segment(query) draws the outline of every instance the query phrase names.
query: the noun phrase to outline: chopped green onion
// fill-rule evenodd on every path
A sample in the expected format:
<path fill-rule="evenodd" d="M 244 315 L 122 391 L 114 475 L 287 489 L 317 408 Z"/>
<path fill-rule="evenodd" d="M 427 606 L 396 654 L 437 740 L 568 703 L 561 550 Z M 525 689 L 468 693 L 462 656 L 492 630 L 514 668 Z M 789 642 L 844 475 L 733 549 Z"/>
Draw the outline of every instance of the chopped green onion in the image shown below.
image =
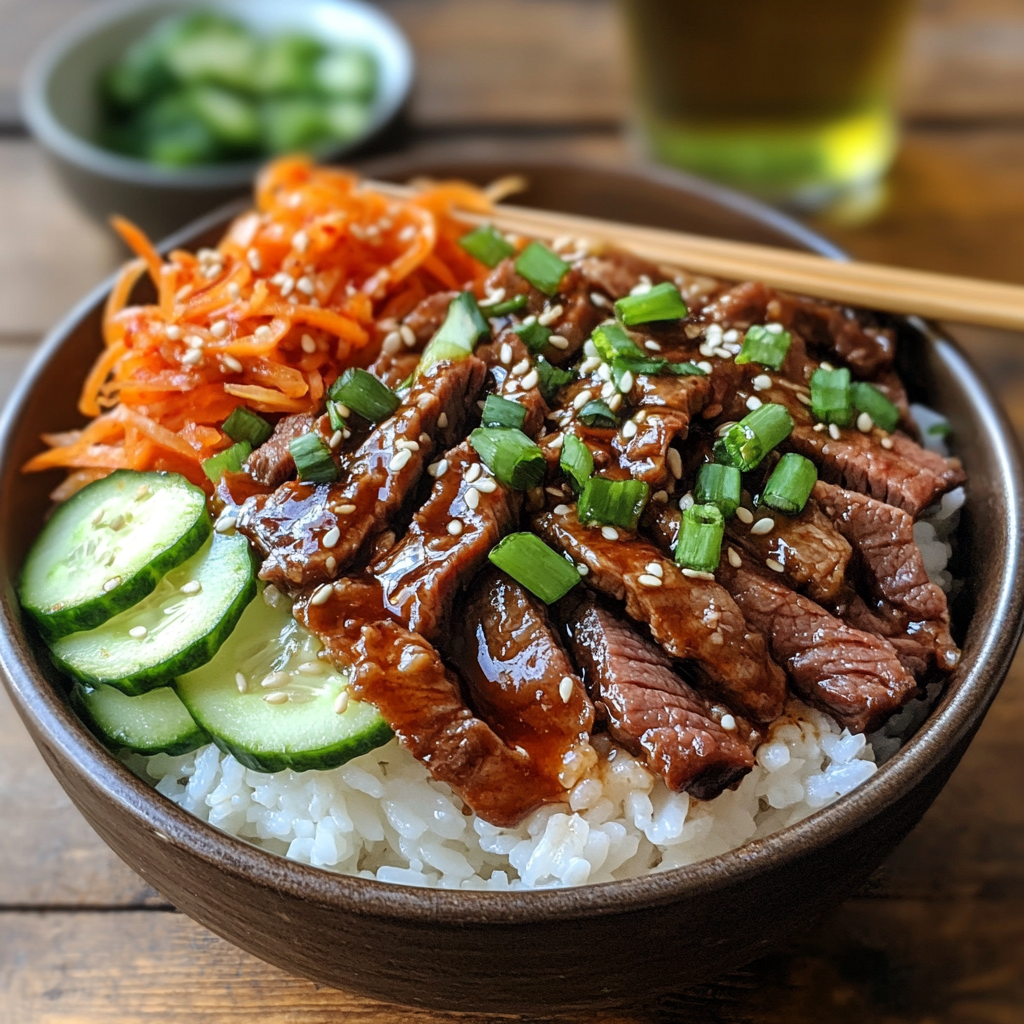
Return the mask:
<path fill-rule="evenodd" d="M 735 363 L 742 364 L 753 362 L 777 370 L 781 368 L 792 341 L 791 333 L 784 331 L 773 332 L 761 325 L 753 325 L 746 332 L 740 353 L 735 357 Z"/>
<path fill-rule="evenodd" d="M 224 423 L 222 429 L 233 440 L 238 442 L 247 441 L 255 448 L 264 443 L 272 433 L 273 429 L 269 423 L 257 414 L 242 406 L 237 406 Z"/>
<path fill-rule="evenodd" d="M 680 376 L 706 376 L 707 372 L 691 361 L 687 361 L 679 363 L 665 362 L 664 371 Z"/>
<path fill-rule="evenodd" d="M 545 401 L 549 401 L 555 397 L 560 389 L 569 383 L 575 378 L 572 370 L 557 368 L 540 356 L 535 363 L 534 368 L 538 375 L 538 387 Z"/>
<path fill-rule="evenodd" d="M 605 361 L 610 362 L 617 358 L 636 360 L 646 360 L 645 353 L 636 345 L 619 324 L 615 323 L 606 323 L 601 325 L 594 330 L 591 338 L 600 355 Z"/>
<path fill-rule="evenodd" d="M 741 475 L 739 469 L 734 466 L 720 463 L 705 463 L 699 468 L 693 492 L 694 501 L 698 504 L 708 504 L 716 506 L 726 519 L 733 515 L 741 502 Z"/>
<path fill-rule="evenodd" d="M 945 421 L 936 422 L 929 426 L 925 432 L 928 436 L 948 437 L 952 431 L 951 425 Z"/>
<path fill-rule="evenodd" d="M 586 426 L 599 429 L 615 429 L 618 425 L 618 419 L 608 405 L 602 400 L 592 400 L 584 405 L 578 413 L 576 418 Z"/>
<path fill-rule="evenodd" d="M 469 442 L 486 466 L 501 483 L 516 490 L 527 490 L 541 484 L 546 470 L 546 460 L 540 448 L 518 429 L 495 427 L 476 428 L 470 435 Z"/>
<path fill-rule="evenodd" d="M 770 477 L 761 496 L 761 503 L 773 509 L 788 515 L 795 515 L 803 510 L 817 479 L 817 472 L 813 462 L 794 452 L 783 455 Z"/>
<path fill-rule="evenodd" d="M 724 533 L 724 518 L 720 510 L 713 504 L 693 505 L 683 511 L 675 554 L 675 561 L 682 567 L 701 572 L 713 573 L 718 567 Z"/>
<path fill-rule="evenodd" d="M 528 301 L 527 296 L 520 294 L 508 300 L 486 307 L 486 314 L 489 316 L 503 316 L 520 310 L 526 306 Z"/>
<path fill-rule="evenodd" d="M 239 472 L 243 464 L 253 450 L 252 444 L 246 440 L 241 440 L 226 449 L 207 459 L 202 462 L 202 468 L 211 481 L 216 484 L 224 472 Z"/>
<path fill-rule="evenodd" d="M 490 327 L 480 310 L 475 298 L 470 292 L 462 292 L 450 303 L 445 320 L 424 351 L 416 372 L 420 374 L 437 362 L 448 360 L 457 361 L 471 354 L 478 340 L 490 333 Z"/>
<path fill-rule="evenodd" d="M 487 427 L 506 427 L 520 430 L 525 422 L 526 408 L 517 402 L 492 394 L 488 394 L 482 412 L 482 426 Z"/>
<path fill-rule="evenodd" d="M 317 483 L 329 483 L 338 480 L 338 471 L 330 449 L 318 433 L 312 431 L 298 437 L 289 444 L 289 450 L 295 462 L 299 479 L 304 482 Z"/>
<path fill-rule="evenodd" d="M 853 408 L 849 368 L 827 369 L 818 367 L 813 373 L 810 384 L 811 409 L 816 418 L 820 421 L 848 427 L 853 418 Z"/>
<path fill-rule="evenodd" d="M 515 268 L 518 273 L 542 292 L 549 296 L 553 296 L 566 272 L 570 269 L 570 265 L 562 260 L 550 249 L 537 241 L 533 241 L 528 244 L 515 261 Z"/>
<path fill-rule="evenodd" d="M 564 473 L 568 476 L 574 488 L 578 492 L 582 490 L 594 472 L 594 460 L 589 448 L 576 436 L 568 433 L 563 435 L 563 442 L 560 454 L 559 464 Z"/>
<path fill-rule="evenodd" d="M 518 335 L 531 353 L 538 354 L 544 350 L 552 333 L 551 329 L 534 321 L 533 323 L 519 325 L 513 328 L 514 333 Z"/>
<path fill-rule="evenodd" d="M 857 382 L 851 386 L 852 405 L 859 411 L 868 413 L 875 425 L 889 433 L 896 429 L 900 416 L 899 410 L 877 387 L 865 382 Z"/>
<path fill-rule="evenodd" d="M 329 387 L 328 396 L 332 401 L 342 403 L 350 409 L 371 422 L 378 422 L 392 415 L 401 402 L 399 396 L 369 372 L 360 368 L 349 368 Z"/>
<path fill-rule="evenodd" d="M 654 286 L 643 294 L 626 296 L 616 301 L 614 305 L 617 317 L 628 326 L 651 322 L 678 319 L 687 316 L 688 310 L 677 288 L 668 281 Z"/>
<path fill-rule="evenodd" d="M 332 429 L 336 431 L 346 429 L 347 425 L 347 421 L 341 410 L 343 407 L 340 403 L 328 400 L 326 406 L 329 419 Z"/>
<path fill-rule="evenodd" d="M 488 224 L 479 227 L 460 238 L 458 243 L 462 249 L 475 259 L 489 267 L 495 267 L 501 260 L 514 255 L 515 249 L 492 225 Z"/>
<path fill-rule="evenodd" d="M 522 532 L 507 535 L 489 553 L 488 558 L 496 566 L 505 572 L 546 604 L 551 604 L 559 600 L 580 582 L 581 576 L 572 563 L 558 554 L 534 533 Z"/>
<path fill-rule="evenodd" d="M 731 427 L 715 444 L 713 449 L 716 461 L 732 465 L 745 472 L 756 467 L 768 453 L 790 434 L 794 425 L 792 418 L 783 405 L 768 403 L 757 408 Z"/>
<path fill-rule="evenodd" d="M 637 480 L 610 480 L 604 477 L 594 476 L 587 480 L 578 500 L 577 513 L 580 522 L 586 525 L 610 525 L 634 531 L 650 496 L 650 488 L 647 483 Z"/>

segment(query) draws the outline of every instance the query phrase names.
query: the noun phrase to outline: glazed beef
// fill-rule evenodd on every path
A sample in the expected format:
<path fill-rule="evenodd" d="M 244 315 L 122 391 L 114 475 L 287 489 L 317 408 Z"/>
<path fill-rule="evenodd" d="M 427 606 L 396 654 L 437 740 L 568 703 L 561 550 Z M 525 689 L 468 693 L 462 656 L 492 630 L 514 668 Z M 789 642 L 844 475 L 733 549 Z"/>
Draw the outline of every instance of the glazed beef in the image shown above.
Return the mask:
<path fill-rule="evenodd" d="M 727 592 L 712 579 L 689 578 L 653 545 L 623 532 L 615 539 L 608 539 L 600 528 L 581 525 L 574 507 L 563 513 L 544 513 L 534 517 L 534 529 L 552 546 L 589 570 L 586 580 L 590 586 L 617 601 L 625 601 L 626 614 L 649 628 L 654 639 L 673 657 L 694 661 L 697 672 L 721 697 L 744 714 L 758 722 L 770 721 L 781 713 L 785 702 L 785 676 L 769 657 L 762 636 L 749 632 L 740 612 Z M 652 567 L 661 572 L 660 578 L 652 573 Z"/>
<path fill-rule="evenodd" d="M 590 288 L 599 290 L 614 300 L 626 296 L 646 278 L 649 282 L 658 283 L 664 280 L 665 276 L 655 264 L 629 253 L 619 250 L 605 251 L 601 256 L 587 256 L 580 260 L 576 266 L 582 280 Z"/>
<path fill-rule="evenodd" d="M 251 453 L 246 463 L 246 468 L 250 476 L 258 483 L 267 487 L 276 487 L 292 477 L 297 470 L 289 448 L 290 443 L 311 430 L 315 418 L 308 414 L 285 416 L 276 425 L 270 438 Z"/>
<path fill-rule="evenodd" d="M 904 511 L 859 493 L 842 489 L 819 481 L 815 486 L 814 497 L 854 548 L 863 585 L 862 600 L 851 605 L 845 617 L 854 624 L 881 634 L 890 640 L 906 666 L 920 677 L 932 664 L 948 672 L 959 662 L 959 651 L 949 633 L 949 615 L 945 593 L 929 580 L 920 550 L 913 538 L 913 519 Z"/>
<path fill-rule="evenodd" d="M 711 799 L 737 784 L 755 763 L 750 747 L 739 736 L 734 717 L 731 730 L 724 728 L 714 716 L 711 705 L 676 674 L 663 651 L 646 640 L 589 596 L 582 595 L 568 598 L 559 607 L 574 656 L 594 699 L 604 711 L 611 736 L 632 752 L 643 755 L 649 767 L 674 791 L 686 791 L 700 799 Z"/>
<path fill-rule="evenodd" d="M 735 568 L 725 561 L 716 576 L 732 595 L 751 627 L 758 630 L 770 645 L 772 656 L 785 667 L 793 689 L 807 701 L 832 715 L 841 724 L 856 732 L 874 729 L 893 713 L 917 690 L 914 678 L 902 666 L 893 647 L 883 639 L 845 624 L 809 599 L 794 592 L 780 582 L 744 567 Z"/>

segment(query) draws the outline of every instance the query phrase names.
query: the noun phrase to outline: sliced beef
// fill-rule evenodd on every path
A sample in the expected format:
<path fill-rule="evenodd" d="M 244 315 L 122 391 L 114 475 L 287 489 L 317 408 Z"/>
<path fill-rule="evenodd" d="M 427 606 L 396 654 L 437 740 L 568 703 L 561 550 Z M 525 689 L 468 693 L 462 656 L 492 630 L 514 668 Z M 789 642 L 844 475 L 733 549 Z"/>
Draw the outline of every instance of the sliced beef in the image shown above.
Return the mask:
<path fill-rule="evenodd" d="M 862 494 L 819 482 L 815 486 L 814 497 L 855 551 L 862 582 L 862 601 L 852 603 L 845 617 L 862 628 L 870 629 L 890 639 L 905 665 L 920 676 L 933 664 L 945 671 L 951 670 L 959 661 L 959 651 L 949 633 L 949 613 L 944 592 L 929 580 L 920 550 L 913 538 L 913 519 L 906 512 Z"/>
<path fill-rule="evenodd" d="M 662 651 L 588 596 L 569 597 L 560 607 L 572 651 L 594 699 L 604 711 L 611 736 L 633 753 L 644 756 L 649 767 L 663 778 L 671 790 L 688 792 L 700 799 L 713 799 L 727 788 L 734 787 L 754 766 L 754 754 L 738 733 L 735 717 L 729 731 L 714 716 L 711 705 L 673 671 L 670 661 Z"/>
<path fill-rule="evenodd" d="M 348 478 L 336 484 L 313 486 L 294 481 L 282 485 L 272 495 L 251 497 L 243 507 L 236 524 L 264 555 L 261 577 L 288 590 L 330 580 L 365 553 L 374 536 L 383 534 L 421 477 L 435 446 L 461 431 L 468 402 L 474 401 L 482 384 L 485 371 L 482 362 L 472 357 L 461 361 L 437 363 L 418 379 L 395 415 L 379 424 L 347 462 Z M 329 537 L 334 541 L 328 546 L 323 543 Z"/>
<path fill-rule="evenodd" d="M 459 293 L 455 291 L 444 291 L 425 297 L 404 319 L 402 323 L 413 332 L 416 338 L 416 348 L 422 349 L 439 329 L 446 318 L 449 306 Z"/>
<path fill-rule="evenodd" d="M 749 631 L 734 601 L 714 579 L 689 578 L 653 545 L 624 532 L 616 539 L 608 539 L 600 528 L 580 525 L 574 507 L 563 514 L 543 513 L 534 518 L 534 528 L 549 544 L 589 570 L 586 580 L 591 587 L 624 604 L 628 616 L 648 627 L 654 639 L 674 658 L 693 660 L 698 674 L 737 710 L 759 722 L 769 721 L 781 714 L 785 700 L 785 675 L 770 659 L 762 636 Z"/>
<path fill-rule="evenodd" d="M 494 340 L 478 347 L 476 354 L 486 365 L 495 383 L 492 391 L 521 405 L 527 410 L 522 430 L 530 437 L 535 437 L 542 431 L 549 408 L 542 395 L 537 384 L 527 388 L 522 387 L 525 379 L 528 383 L 536 360 L 513 329 L 503 329 Z"/>
<path fill-rule="evenodd" d="M 765 322 L 767 318 L 767 305 L 775 293 L 762 282 L 752 281 L 738 284 L 719 294 L 706 306 L 700 312 L 700 318 L 706 322 L 715 322 L 727 327 L 744 327 Z"/>
<path fill-rule="evenodd" d="M 664 276 L 656 265 L 630 253 L 619 250 L 610 250 L 599 256 L 586 256 L 575 265 L 579 274 L 585 284 L 606 294 L 614 300 L 626 296 L 646 278 L 649 282 L 658 283 L 664 280 Z"/>
<path fill-rule="evenodd" d="M 274 488 L 294 476 L 296 469 L 289 447 L 290 443 L 311 430 L 315 418 L 309 414 L 288 415 L 277 422 L 270 437 L 251 454 L 246 463 L 246 468 L 250 476 L 258 483 L 264 486 Z"/>
<path fill-rule="evenodd" d="M 433 639 L 450 619 L 451 608 L 460 589 L 468 585 L 497 541 L 512 529 L 518 517 L 521 495 L 502 486 L 485 469 L 467 441 L 444 455 L 444 471 L 438 475 L 428 501 L 414 517 L 406 535 L 370 568 L 382 585 L 386 608 L 413 630 Z M 473 480 L 467 479 L 472 469 Z"/>
<path fill-rule="evenodd" d="M 773 657 L 786 668 L 792 688 L 806 700 L 832 715 L 840 724 L 855 732 L 872 731 L 900 707 L 916 690 L 915 678 L 904 669 L 893 647 L 882 638 L 847 625 L 808 598 L 798 594 L 780 582 L 754 571 L 723 564 L 717 575 L 735 599 L 751 627 L 758 630 L 769 643 Z"/>
<path fill-rule="evenodd" d="M 814 461 L 823 480 L 857 491 L 861 491 L 879 500 L 898 507 L 915 516 L 938 499 L 944 493 L 966 480 L 958 459 L 948 459 L 922 448 L 903 434 L 891 435 L 892 448 L 883 447 L 877 433 L 866 434 L 854 429 L 844 429 L 837 441 L 826 431 L 816 431 L 810 426 L 798 424 L 783 446 Z"/>

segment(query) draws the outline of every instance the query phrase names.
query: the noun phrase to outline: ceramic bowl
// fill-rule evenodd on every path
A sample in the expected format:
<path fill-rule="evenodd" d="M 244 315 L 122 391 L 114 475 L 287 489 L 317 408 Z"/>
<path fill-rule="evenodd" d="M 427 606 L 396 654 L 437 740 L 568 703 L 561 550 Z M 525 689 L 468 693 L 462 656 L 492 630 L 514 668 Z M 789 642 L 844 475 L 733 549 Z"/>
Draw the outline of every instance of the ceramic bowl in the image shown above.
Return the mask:
<path fill-rule="evenodd" d="M 919 820 L 955 768 L 1004 678 L 1021 632 L 1021 462 L 1010 428 L 971 364 L 951 342 L 920 321 L 903 322 L 903 371 L 913 393 L 947 414 L 969 480 L 954 571 L 966 580 L 953 612 L 963 656 L 939 704 L 903 749 L 854 792 L 791 828 L 700 864 L 621 882 L 547 891 L 492 893 L 417 889 L 343 876 L 285 860 L 222 833 L 184 812 L 134 777 L 88 733 L 63 699 L 63 685 L 19 613 L 13 589 L 16 572 L 43 518 L 55 478 L 21 476 L 19 466 L 39 448 L 39 433 L 72 427 L 78 387 L 100 346 L 99 324 L 105 287 L 88 297 L 50 336 L 8 405 L 0 437 L 0 666 L 16 706 L 53 773 L 97 832 L 141 876 L 185 913 L 233 943 L 295 974 L 381 999 L 451 1010 L 550 1013 L 564 1008 L 630 1006 L 711 977 L 769 950 L 851 894 Z M 633 205 L 635 219 L 835 253 L 787 219 L 719 189 L 676 176 L 638 176 L 560 166 L 526 168 L 534 184 L 524 202 L 556 201 L 581 212 L 614 216 Z M 176 238 L 175 244 L 209 244 L 228 219 L 217 214 Z M 518 167 L 437 165 L 418 169 L 487 179 Z"/>
<path fill-rule="evenodd" d="M 378 91 L 369 120 L 361 136 L 318 152 L 319 159 L 336 159 L 363 148 L 395 119 L 409 95 L 414 67 L 411 50 L 401 31 L 380 9 L 358 0 L 119 0 L 92 10 L 66 25 L 33 57 L 22 85 L 22 115 L 35 138 L 42 144 L 63 183 L 86 210 L 103 221 L 114 212 L 129 217 L 157 238 L 247 190 L 260 163 L 252 160 L 182 168 L 164 167 L 109 151 L 94 142 L 100 116 L 97 84 L 100 74 L 157 22 L 193 9 L 215 10 L 242 22 L 263 35 L 293 29 L 318 37 L 330 44 L 346 42 L 362 45 L 376 56 L 379 72 Z"/>

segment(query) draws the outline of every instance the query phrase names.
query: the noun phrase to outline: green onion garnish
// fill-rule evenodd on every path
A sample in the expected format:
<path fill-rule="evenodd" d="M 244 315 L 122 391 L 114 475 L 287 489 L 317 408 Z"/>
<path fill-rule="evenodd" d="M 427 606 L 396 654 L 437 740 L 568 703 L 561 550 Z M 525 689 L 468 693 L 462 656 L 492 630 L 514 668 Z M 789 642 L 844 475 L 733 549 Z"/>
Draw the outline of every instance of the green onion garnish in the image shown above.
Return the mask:
<path fill-rule="evenodd" d="M 706 371 L 691 361 L 687 361 L 679 363 L 666 362 L 663 368 L 665 372 L 669 372 L 675 375 L 682 376 L 707 376 Z"/>
<path fill-rule="evenodd" d="M 534 321 L 533 323 L 519 325 L 513 328 L 514 333 L 520 337 L 531 353 L 537 354 L 543 351 L 552 333 L 551 329 Z"/>
<path fill-rule="evenodd" d="M 599 326 L 594 330 L 591 338 L 600 355 L 605 361 L 610 362 L 617 358 L 636 360 L 646 360 L 645 353 L 636 345 L 619 324 L 615 323 L 606 323 Z"/>
<path fill-rule="evenodd" d="M 599 429 L 615 429 L 618 425 L 618 419 L 608 405 L 602 400 L 592 400 L 583 406 L 576 418 L 586 426 Z"/>
<path fill-rule="evenodd" d="M 675 561 L 682 567 L 701 572 L 713 573 L 718 567 L 724 533 L 724 518 L 720 510 L 713 504 L 693 505 L 683 511 L 679 535 L 675 551 Z"/>
<path fill-rule="evenodd" d="M 492 394 L 488 394 L 482 412 L 482 426 L 487 427 L 506 427 L 520 430 L 525 422 L 526 408 L 517 402 Z"/>
<path fill-rule="evenodd" d="M 761 503 L 773 509 L 788 515 L 795 515 L 803 510 L 817 479 L 817 472 L 813 462 L 798 454 L 788 453 L 783 455 L 769 478 L 760 499 Z"/>
<path fill-rule="evenodd" d="M 488 558 L 496 566 L 505 572 L 546 604 L 552 604 L 566 595 L 582 578 L 571 562 L 561 556 L 534 534 L 526 532 L 507 535 L 489 553 Z"/>
<path fill-rule="evenodd" d="M 202 461 L 202 468 L 211 481 L 216 484 L 224 472 L 239 472 L 243 464 L 253 450 L 252 444 L 246 440 L 241 440 L 226 449 L 207 459 Z"/>
<path fill-rule="evenodd" d="M 738 423 L 733 425 L 714 445 L 714 453 L 716 461 L 736 466 L 742 473 L 755 468 L 771 450 L 789 435 L 794 425 L 792 418 L 784 406 L 768 402 L 747 415 Z"/>
<path fill-rule="evenodd" d="M 784 331 L 773 332 L 763 325 L 753 325 L 746 332 L 740 353 L 735 357 L 735 363 L 742 364 L 753 362 L 776 370 L 780 370 L 792 341 L 791 333 Z"/>
<path fill-rule="evenodd" d="M 848 427 L 853 418 L 853 407 L 849 368 L 826 369 L 819 367 L 813 373 L 810 384 L 811 409 L 816 418 L 820 421 Z"/>
<path fill-rule="evenodd" d="M 654 286 L 643 294 L 626 296 L 616 301 L 614 306 L 617 317 L 628 326 L 651 322 L 678 319 L 687 316 L 688 310 L 677 288 L 668 281 Z"/>
<path fill-rule="evenodd" d="M 255 448 L 264 443 L 270 436 L 273 430 L 270 424 L 259 415 L 242 406 L 237 406 L 224 423 L 222 429 L 233 440 L 237 442 L 247 441 Z"/>
<path fill-rule="evenodd" d="M 515 249 L 492 225 L 488 224 L 479 227 L 460 238 L 458 243 L 462 249 L 475 259 L 489 267 L 494 267 L 503 259 L 514 255 Z"/>
<path fill-rule="evenodd" d="M 577 513 L 580 522 L 586 525 L 610 525 L 634 531 L 649 498 L 650 488 L 646 482 L 635 480 L 610 480 L 604 477 L 594 476 L 587 480 L 578 500 Z"/>
<path fill-rule="evenodd" d="M 435 363 L 446 360 L 457 361 L 471 354 L 478 340 L 490 333 L 490 327 L 480 310 L 475 298 L 470 292 L 462 292 L 450 303 L 445 321 L 424 350 L 416 373 L 422 373 Z"/>
<path fill-rule="evenodd" d="M 289 443 L 289 450 L 295 462 L 299 479 L 304 482 L 317 483 L 329 483 L 338 480 L 338 471 L 330 449 L 317 432 L 307 432 Z"/>
<path fill-rule="evenodd" d="M 562 260 L 550 249 L 537 241 L 529 243 L 515 261 L 515 269 L 524 278 L 546 295 L 553 296 L 566 272 L 570 269 L 570 265 Z"/>
<path fill-rule="evenodd" d="M 341 403 L 328 400 L 326 406 L 329 419 L 332 429 L 336 431 L 346 429 L 347 425 L 347 421 L 345 417 L 342 413 L 342 407 Z"/>
<path fill-rule="evenodd" d="M 865 382 L 857 382 L 851 386 L 851 397 L 853 406 L 860 412 L 866 412 L 871 418 L 874 424 L 889 433 L 896 429 L 900 415 L 899 410 L 877 387 Z"/>
<path fill-rule="evenodd" d="M 720 463 L 705 463 L 699 468 L 693 492 L 694 501 L 698 504 L 716 506 L 725 518 L 732 517 L 741 502 L 741 475 L 739 469 L 734 466 Z"/>
<path fill-rule="evenodd" d="M 945 421 L 940 421 L 934 423 L 926 429 L 925 433 L 930 436 L 947 437 L 951 434 L 952 430 L 951 425 Z"/>
<path fill-rule="evenodd" d="M 507 300 L 485 308 L 488 316 L 503 316 L 520 310 L 526 306 L 528 301 L 527 296 L 521 294 Z"/>
<path fill-rule="evenodd" d="M 594 472 L 594 464 L 593 457 L 588 447 L 577 437 L 571 434 L 564 434 L 563 444 L 561 449 L 559 463 L 562 470 L 570 480 L 577 494 L 582 490 Z"/>
<path fill-rule="evenodd" d="M 342 403 L 350 409 L 371 422 L 378 422 L 393 414 L 401 402 L 399 396 L 369 372 L 360 368 L 349 368 L 329 387 L 328 396 L 332 401 Z"/>
<path fill-rule="evenodd" d="M 535 363 L 534 368 L 538 375 L 538 387 L 545 401 L 549 401 L 555 397 L 560 389 L 569 383 L 575 378 L 572 370 L 557 368 L 540 356 Z"/>
<path fill-rule="evenodd" d="M 485 464 L 499 482 L 516 490 L 527 490 L 539 485 L 543 480 L 546 469 L 546 461 L 540 448 L 518 429 L 494 427 L 482 427 L 474 430 L 469 437 L 469 442 Z"/>

